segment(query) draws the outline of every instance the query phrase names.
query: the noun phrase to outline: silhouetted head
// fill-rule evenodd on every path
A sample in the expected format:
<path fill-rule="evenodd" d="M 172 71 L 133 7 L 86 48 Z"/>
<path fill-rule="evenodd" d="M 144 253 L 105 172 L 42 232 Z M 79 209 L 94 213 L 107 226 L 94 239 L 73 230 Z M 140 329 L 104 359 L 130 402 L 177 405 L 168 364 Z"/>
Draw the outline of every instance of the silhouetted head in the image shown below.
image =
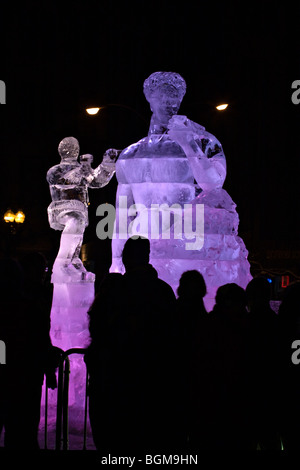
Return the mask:
<path fill-rule="evenodd" d="M 180 278 L 179 285 L 177 291 L 179 298 L 185 298 L 196 299 L 194 298 L 203 299 L 207 292 L 205 281 L 202 275 L 199 271 L 195 270 L 190 270 L 183 273 Z"/>
<path fill-rule="evenodd" d="M 162 124 L 166 126 L 172 116 L 178 113 L 182 99 L 186 91 L 186 85 L 185 81 L 178 73 L 170 72 L 155 72 L 148 77 L 144 82 L 144 93 L 147 100 L 150 104 L 154 117 Z"/>
<path fill-rule="evenodd" d="M 218 309 L 223 311 L 233 316 L 239 316 L 240 313 L 245 313 L 246 301 L 246 294 L 243 288 L 234 283 L 228 283 L 218 288 L 216 295 L 216 305 Z"/>
<path fill-rule="evenodd" d="M 79 153 L 80 148 L 79 147 L 79 143 L 77 139 L 73 137 L 65 137 L 59 144 L 58 148 L 58 152 L 60 156 L 62 161 L 67 160 L 77 160 Z"/>
<path fill-rule="evenodd" d="M 150 243 L 148 239 L 143 237 L 130 237 L 126 242 L 123 249 L 122 256 L 122 260 L 126 271 L 136 268 L 136 267 L 148 265 L 149 261 L 150 253 Z"/>
<path fill-rule="evenodd" d="M 261 277 L 257 277 L 252 279 L 248 284 L 246 288 L 246 292 L 247 304 L 250 310 L 253 308 L 261 306 L 268 306 L 271 299 L 271 288 L 269 283 L 266 278 Z"/>

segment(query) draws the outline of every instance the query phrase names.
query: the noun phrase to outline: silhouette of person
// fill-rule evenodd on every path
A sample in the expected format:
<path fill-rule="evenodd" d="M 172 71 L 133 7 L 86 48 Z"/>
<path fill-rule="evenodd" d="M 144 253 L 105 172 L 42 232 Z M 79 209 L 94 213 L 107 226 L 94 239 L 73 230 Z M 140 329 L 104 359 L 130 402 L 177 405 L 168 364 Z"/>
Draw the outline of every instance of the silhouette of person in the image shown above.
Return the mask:
<path fill-rule="evenodd" d="M 251 280 L 246 288 L 247 305 L 249 313 L 248 318 L 248 334 L 247 351 L 248 361 L 247 368 L 249 406 L 251 410 L 251 428 L 254 450 L 258 445 L 261 450 L 280 450 L 281 446 L 278 423 L 278 363 L 278 318 L 275 312 L 270 308 L 271 290 L 270 285 L 265 278 L 258 277 Z"/>
<path fill-rule="evenodd" d="M 38 428 L 40 416 L 40 409 L 41 391 L 45 372 L 47 367 L 51 345 L 49 338 L 49 322 L 38 299 L 24 295 L 24 274 L 19 263 L 13 259 L 1 259 L 0 264 L 0 324 L 1 338 L 6 344 L 6 364 L 1 369 L 1 428 L 5 427 L 4 446 L 9 449 L 38 449 Z"/>
<path fill-rule="evenodd" d="M 109 273 L 101 282 L 93 303 L 89 311 L 89 320 L 90 343 L 85 359 L 89 373 L 89 414 L 94 443 L 98 450 L 106 450 L 121 449 L 123 442 L 123 416 L 126 405 L 123 393 L 124 383 L 124 372 L 123 367 L 124 349 L 127 342 L 127 333 L 126 316 L 124 311 L 123 278 L 120 273 Z"/>
<path fill-rule="evenodd" d="M 205 446 L 210 449 L 225 450 L 245 450 L 251 448 L 248 433 L 249 416 L 248 412 L 246 380 L 246 351 L 245 347 L 247 326 L 246 295 L 244 289 L 234 283 L 229 283 L 218 288 L 216 295 L 216 301 L 213 311 L 209 314 L 210 322 L 208 335 L 210 345 L 208 350 L 210 366 L 207 381 L 202 386 L 206 388 L 206 399 L 205 422 L 208 428 L 204 429 L 205 435 Z"/>
<path fill-rule="evenodd" d="M 125 270 L 124 279 L 127 304 L 127 317 L 129 322 L 130 340 L 128 351 L 129 358 L 127 367 L 129 390 L 129 399 L 130 419 L 132 440 L 139 449 L 163 448 L 174 445 L 178 438 L 178 424 L 174 410 L 174 403 L 176 395 L 176 385 L 174 371 L 174 350 L 173 335 L 175 319 L 175 296 L 171 287 L 159 278 L 155 269 L 149 264 L 150 250 L 150 243 L 147 238 L 129 238 L 123 248 L 122 259 Z"/>
<path fill-rule="evenodd" d="M 177 367 L 178 384 L 181 390 L 181 406 L 177 412 L 181 413 L 182 425 L 182 437 L 184 446 L 197 447 L 201 439 L 199 431 L 200 428 L 199 423 L 203 424 L 202 420 L 203 394 L 203 370 L 204 364 L 208 314 L 204 306 L 203 298 L 206 296 L 206 285 L 202 274 L 196 270 L 185 271 L 181 276 L 177 292 L 178 296 L 177 301 L 177 306 L 178 322 L 176 330 L 177 355 L 176 359 Z"/>
<path fill-rule="evenodd" d="M 45 256 L 39 252 L 30 252 L 22 257 L 20 262 L 23 272 L 23 294 L 26 299 L 34 301 L 40 310 L 41 317 L 37 328 L 43 328 L 43 332 L 42 334 L 45 339 L 45 346 L 47 343 L 48 351 L 45 366 L 45 373 L 48 387 L 53 389 L 57 387 L 55 371 L 59 363 L 59 358 L 62 351 L 58 348 L 53 346 L 50 337 L 50 322 L 52 302 L 53 292 L 53 286 L 49 281 L 47 274 L 48 265 Z M 37 329 L 37 334 L 41 334 L 41 331 Z"/>
<path fill-rule="evenodd" d="M 123 261 L 126 271 L 123 276 L 112 278 L 112 272 L 101 285 L 97 296 L 90 312 L 91 343 L 86 359 L 93 369 L 94 380 L 91 373 L 91 388 L 104 390 L 102 396 L 94 392 L 90 397 L 90 417 L 95 443 L 98 450 L 131 450 L 140 451 L 153 448 L 163 448 L 172 438 L 171 416 L 172 400 L 170 393 L 171 383 L 169 379 L 172 371 L 168 335 L 172 314 L 175 315 L 175 296 L 171 287 L 157 277 L 157 273 L 149 264 L 150 245 L 146 238 L 128 239 L 123 249 Z M 92 319 L 102 315 L 103 331 L 102 340 L 97 332 L 98 326 Z M 106 352 L 101 357 L 101 364 L 95 360 L 97 347 Z M 107 407 L 104 417 L 100 410 Z M 110 318 L 109 329 L 107 322 Z"/>
<path fill-rule="evenodd" d="M 279 404 L 280 408 L 280 433 L 283 449 L 287 451 L 300 450 L 300 432 L 299 428 L 300 410 L 299 396 L 300 378 L 300 366 L 297 360 L 299 355 L 295 349 L 294 341 L 299 341 L 300 337 L 300 282 L 298 281 L 288 286 L 285 290 L 278 313 L 279 319 L 280 365 L 278 372 L 280 383 L 279 392 L 280 396 L 280 400 Z"/>

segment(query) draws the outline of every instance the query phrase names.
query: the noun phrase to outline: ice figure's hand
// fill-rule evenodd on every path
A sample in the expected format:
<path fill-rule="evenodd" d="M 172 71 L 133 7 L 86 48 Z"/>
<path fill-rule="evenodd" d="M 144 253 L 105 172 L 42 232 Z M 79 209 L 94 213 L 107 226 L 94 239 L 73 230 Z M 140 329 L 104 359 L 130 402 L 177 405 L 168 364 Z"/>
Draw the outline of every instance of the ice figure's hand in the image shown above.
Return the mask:
<path fill-rule="evenodd" d="M 214 136 L 205 130 L 205 128 L 190 120 L 185 116 L 174 115 L 170 120 L 168 124 L 168 133 L 169 137 L 180 145 L 188 158 L 193 174 L 200 188 L 204 190 L 209 190 L 222 187 L 226 174 L 226 163 L 221 144 Z"/>
<path fill-rule="evenodd" d="M 201 138 L 205 131 L 205 128 L 197 124 L 190 120 L 186 116 L 178 115 L 174 115 L 170 120 L 168 124 L 168 134 L 173 141 L 177 142 L 185 151 L 188 145 L 189 147 L 195 139 Z M 203 152 L 199 148 L 199 156 L 205 156 Z"/>
<path fill-rule="evenodd" d="M 118 157 L 122 150 L 112 149 L 108 149 L 104 154 L 103 159 L 100 165 L 95 169 L 93 173 L 94 177 L 93 181 L 89 185 L 89 187 L 94 188 L 99 188 L 107 185 L 115 173 L 116 161 Z"/>
<path fill-rule="evenodd" d="M 172 132 L 173 131 L 180 131 L 189 132 L 198 136 L 200 136 L 205 133 L 205 128 L 202 126 L 192 121 L 185 116 L 183 115 L 173 115 L 171 119 L 169 120 L 168 125 L 168 130 Z"/>
<path fill-rule="evenodd" d="M 104 154 L 103 159 L 101 164 L 102 168 L 109 172 L 111 172 L 115 170 L 115 167 L 117 159 L 122 150 L 119 150 L 111 148 L 111 149 L 106 150 L 106 152 Z"/>

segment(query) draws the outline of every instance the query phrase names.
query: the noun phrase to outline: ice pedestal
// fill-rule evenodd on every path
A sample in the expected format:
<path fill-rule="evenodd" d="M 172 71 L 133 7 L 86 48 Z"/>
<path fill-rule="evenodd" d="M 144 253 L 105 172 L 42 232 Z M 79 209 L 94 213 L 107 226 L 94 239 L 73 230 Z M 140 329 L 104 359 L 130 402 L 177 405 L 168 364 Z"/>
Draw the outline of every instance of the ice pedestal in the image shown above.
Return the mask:
<path fill-rule="evenodd" d="M 54 284 L 53 299 L 51 313 L 51 328 L 50 333 L 53 346 L 58 347 L 65 351 L 72 348 L 86 348 L 89 343 L 88 316 L 87 312 L 94 299 L 94 282 L 84 282 L 58 284 Z M 84 406 L 86 370 L 82 355 L 74 354 L 70 356 L 69 404 L 81 408 Z"/>
<path fill-rule="evenodd" d="M 86 348 L 89 343 L 88 316 L 87 312 L 94 299 L 94 282 L 83 282 L 63 283 L 65 284 L 54 283 L 53 297 L 51 313 L 51 326 L 50 335 L 53 346 L 59 347 L 64 351 L 73 348 Z M 70 440 L 70 446 L 76 444 L 78 448 L 82 448 L 84 423 L 84 418 L 86 371 L 83 355 L 79 354 L 71 354 L 69 357 L 70 365 L 69 388 L 69 434 L 73 436 Z M 48 394 L 47 426 L 48 432 L 48 448 L 55 448 L 55 439 L 57 403 L 57 389 L 53 390 L 49 389 Z M 40 436 L 41 446 L 43 447 L 45 424 L 45 380 L 42 391 L 40 429 Z M 89 447 L 93 448 L 93 442 L 89 422 L 88 420 L 88 430 Z"/>
<path fill-rule="evenodd" d="M 65 350 L 71 348 L 83 348 L 87 346 L 89 337 L 87 312 L 94 299 L 94 282 L 78 282 L 74 283 L 54 284 L 52 308 L 51 311 L 51 330 L 50 332 L 53 345 Z"/>
<path fill-rule="evenodd" d="M 89 341 L 88 318 L 87 312 L 94 299 L 94 282 L 79 282 L 77 283 L 54 284 L 53 299 L 51 314 L 51 327 L 50 334 L 53 345 L 60 348 L 65 351 L 72 348 L 87 348 Z M 82 355 L 73 354 L 70 358 L 70 368 L 69 401 L 70 405 L 75 404 L 81 407 L 84 401 L 85 385 L 85 366 Z"/>

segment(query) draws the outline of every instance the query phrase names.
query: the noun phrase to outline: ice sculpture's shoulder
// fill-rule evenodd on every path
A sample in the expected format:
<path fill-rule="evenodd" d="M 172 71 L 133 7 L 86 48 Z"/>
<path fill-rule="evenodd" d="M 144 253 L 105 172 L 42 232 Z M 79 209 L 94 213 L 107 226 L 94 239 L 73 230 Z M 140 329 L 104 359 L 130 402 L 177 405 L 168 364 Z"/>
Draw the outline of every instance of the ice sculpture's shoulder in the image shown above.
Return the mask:
<path fill-rule="evenodd" d="M 130 158 L 132 158 L 142 151 L 142 149 L 146 147 L 148 143 L 148 137 L 145 137 L 143 138 L 137 142 L 129 146 L 122 151 L 118 159 L 119 160 Z"/>
<path fill-rule="evenodd" d="M 47 172 L 46 177 L 47 182 L 51 184 L 51 183 L 55 183 L 56 179 L 60 177 L 62 173 L 62 170 L 61 165 L 57 164 L 49 169 Z"/>

